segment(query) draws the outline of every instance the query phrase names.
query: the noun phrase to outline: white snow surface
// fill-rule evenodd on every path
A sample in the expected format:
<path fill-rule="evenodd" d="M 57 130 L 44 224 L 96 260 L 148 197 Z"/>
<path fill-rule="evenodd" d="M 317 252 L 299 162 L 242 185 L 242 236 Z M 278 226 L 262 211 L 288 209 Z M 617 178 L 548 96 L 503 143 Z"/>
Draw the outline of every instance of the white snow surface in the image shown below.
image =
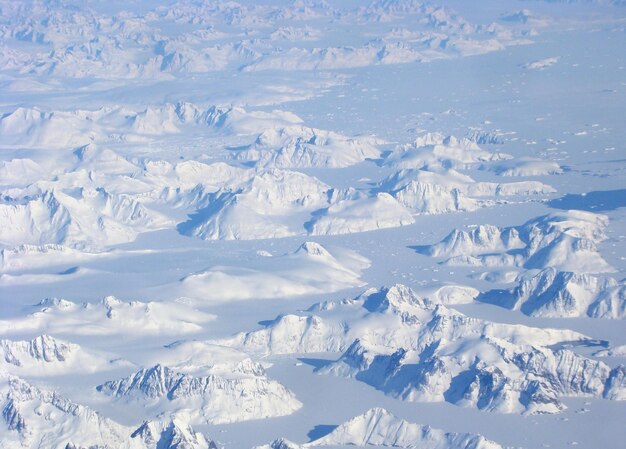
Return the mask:
<path fill-rule="evenodd" d="M 528 447 L 621 449 L 625 440 L 626 259 L 624 165 L 624 0 L 511 1 L 327 0 L 156 0 L 152 1 L 0 0 L 0 399 L 0 447 L 30 449 L 189 449 L 345 447 L 471 448 Z"/>

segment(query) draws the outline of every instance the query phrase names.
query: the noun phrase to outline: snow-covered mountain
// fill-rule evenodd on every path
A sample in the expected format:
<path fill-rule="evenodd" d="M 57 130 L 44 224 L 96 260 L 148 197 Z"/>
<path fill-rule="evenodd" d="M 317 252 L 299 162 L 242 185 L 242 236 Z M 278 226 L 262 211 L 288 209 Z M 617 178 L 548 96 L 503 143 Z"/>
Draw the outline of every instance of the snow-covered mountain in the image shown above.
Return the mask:
<path fill-rule="evenodd" d="M 279 449 L 377 447 L 482 449 L 504 447 L 595 447 L 623 449 L 626 388 L 624 321 L 626 314 L 623 159 L 624 125 L 624 0 L 482 0 L 449 2 L 434 0 L 152 0 L 148 1 L 0 0 L 0 449 L 247 449 Z"/>
<path fill-rule="evenodd" d="M 473 226 L 468 230 L 454 230 L 439 243 L 420 248 L 419 251 L 430 256 L 446 258 L 444 264 L 452 266 L 456 265 L 497 267 L 508 266 L 522 266 L 528 268 L 536 268 L 553 267 L 563 271 L 598 273 L 610 272 L 614 269 L 605 261 L 596 246 L 606 238 L 605 229 L 609 221 L 606 216 L 583 211 L 571 210 L 553 213 L 535 218 L 520 226 L 502 228 L 490 225 Z"/>
<path fill-rule="evenodd" d="M 312 219 L 305 225 L 311 235 L 330 235 L 347 234 L 408 225 L 415 222 L 409 210 L 387 193 L 381 192 L 371 196 L 357 195 L 356 197 L 341 199 L 328 207 L 317 211 Z"/>
<path fill-rule="evenodd" d="M 256 449 L 302 449 L 312 447 L 364 447 L 373 446 L 378 447 L 421 448 L 426 447 L 430 449 L 498 449 L 502 446 L 481 436 L 461 433 L 453 433 L 409 422 L 395 416 L 383 408 L 373 408 L 361 414 L 338 426 L 328 434 L 309 443 L 297 444 L 284 439 L 277 440 L 266 446 L 261 446 Z"/>
<path fill-rule="evenodd" d="M 209 240 L 258 239 L 282 237 L 300 234 L 304 231 L 301 227 L 288 224 L 296 220 L 291 217 L 298 214 L 307 214 L 327 204 L 329 186 L 315 178 L 298 172 L 272 169 L 263 173 L 259 173 L 242 186 L 233 190 L 228 188 L 216 192 L 210 204 L 193 215 L 188 222 L 179 225 L 180 232 Z"/>
<path fill-rule="evenodd" d="M 595 352 L 594 355 L 599 357 L 610 356 L 619 356 L 617 357 L 623 356 L 621 357 L 626 356 L 626 345 L 621 345 L 613 347 L 606 349 L 601 350 Z"/>
<path fill-rule="evenodd" d="M 215 316 L 199 311 L 181 302 L 155 302 L 125 301 L 109 296 L 96 303 L 85 303 L 81 304 L 62 299 L 47 299 L 34 306 L 36 310 L 28 315 L 0 321 L 1 333 L 15 332 L 20 333 L 37 331 L 44 328 L 52 334 L 89 335 L 116 335 L 176 334 L 197 332 L 202 329 L 202 325 L 215 319 Z"/>
<path fill-rule="evenodd" d="M 402 400 L 433 402 L 445 401 L 461 406 L 506 413 L 558 413 L 566 407 L 558 398 L 564 396 L 591 396 L 613 398 L 623 396 L 623 367 L 612 369 L 605 363 L 586 358 L 568 350 L 553 349 L 559 342 L 586 340 L 586 336 L 565 330 L 543 329 L 496 323 L 471 318 L 421 296 L 405 286 L 397 285 L 390 288 L 367 291 L 357 298 L 313 305 L 307 313 L 281 316 L 262 329 L 241 334 L 219 342 L 250 351 L 276 354 L 333 351 L 344 351 L 338 360 L 319 369 L 322 373 L 353 377 Z"/>
<path fill-rule="evenodd" d="M 2 396 L 2 417 L 9 432 L 3 432 L 3 447 L 14 448 L 46 447 L 56 449 L 63 449 L 112 447 L 125 447 L 131 449 L 144 449 L 157 447 L 167 449 L 209 449 L 218 447 L 203 435 L 192 430 L 187 423 L 175 419 L 169 422 L 161 422 L 145 423 L 137 429 L 119 424 L 112 420 L 85 406 L 74 403 L 55 392 L 40 389 L 17 377 L 1 374 L 0 381 Z"/>
<path fill-rule="evenodd" d="M 288 415 L 299 409 L 302 405 L 291 392 L 278 382 L 268 379 L 263 371 L 258 369 L 246 372 L 232 373 L 228 378 L 216 375 L 197 376 L 176 372 L 160 364 L 138 371 L 123 379 L 106 382 L 96 388 L 101 393 L 125 401 L 136 401 L 145 402 L 147 406 L 176 415 L 182 413 L 192 421 L 219 424 Z"/>
<path fill-rule="evenodd" d="M 165 80 L 190 74 L 243 69 L 249 71 L 273 69 L 288 70 L 336 69 L 383 64 L 398 64 L 487 53 L 529 41 L 505 22 L 483 29 L 448 9 L 438 6 L 373 4 L 366 7 L 332 7 L 325 3 L 312 2 L 304 6 L 297 3 L 279 7 L 275 5 L 234 3 L 223 6 L 189 4 L 185 2 L 176 2 L 166 8 L 156 8 L 147 16 L 127 11 L 108 16 L 94 7 L 82 9 L 78 12 L 69 5 L 42 5 L 36 8 L 10 8 L 14 23 L 5 30 L 3 42 L 27 42 L 30 46 L 14 47 L 2 54 L 7 70 L 21 69 L 24 74 L 55 77 L 126 79 L 155 79 Z M 337 20 L 360 23 L 397 21 L 406 16 L 410 16 L 419 29 L 414 32 L 415 39 L 403 39 L 357 47 L 347 46 L 305 47 L 303 41 L 317 38 L 315 31 L 294 33 L 283 21 L 311 30 L 307 22 Z M 232 30 L 222 31 L 223 26 L 265 28 L 264 32 L 251 39 Z M 197 25 L 184 32 L 168 35 L 158 26 L 163 23 Z M 53 23 L 44 19 L 52 14 L 56 17 Z M 439 38 L 433 42 L 430 38 L 434 33 Z M 282 46 L 275 45 L 278 38 Z"/>
<path fill-rule="evenodd" d="M 115 446 L 127 441 L 131 448 L 139 448 L 143 446 L 138 442 L 129 441 L 132 430 L 102 416 L 90 408 L 73 403 L 56 393 L 42 390 L 17 377 L 3 377 L 2 382 L 3 418 L 10 432 L 6 434 L 8 447 L 35 447 L 43 445 L 50 448 L 63 449 L 69 444 L 79 447 L 101 446 Z"/>
<path fill-rule="evenodd" d="M 516 342 L 545 346 L 564 341 L 586 340 L 584 335 L 569 330 L 541 329 L 501 324 L 470 318 L 441 304 L 442 293 L 440 289 L 428 292 L 428 297 L 420 295 L 406 286 L 398 284 L 391 287 L 378 289 L 369 289 L 357 297 L 336 301 L 332 300 L 314 304 L 304 312 L 281 315 L 260 329 L 241 333 L 218 342 L 250 352 L 264 354 L 281 354 L 315 352 L 336 352 L 346 350 L 356 338 L 365 338 L 381 347 L 394 347 L 418 345 L 422 349 L 440 338 L 451 339 L 472 335 L 478 337 L 484 335 L 512 340 Z M 436 325 L 440 322 L 446 325 L 441 328 Z M 448 285 L 448 291 L 454 288 Z M 416 333 L 421 337 L 416 340 Z"/>
<path fill-rule="evenodd" d="M 0 233 L 0 244 L 8 246 L 23 244 L 41 245 L 46 244 L 58 244 L 79 247 L 97 247 L 122 243 L 134 240 L 138 233 L 153 230 L 161 229 L 173 224 L 167 218 L 158 213 L 148 209 L 132 198 L 126 195 L 111 194 L 102 188 L 94 189 L 78 188 L 71 192 L 50 190 L 27 200 L 5 201 L 0 204 L 0 216 L 5 225 Z"/>
<path fill-rule="evenodd" d="M 383 142 L 371 137 L 365 137 L 349 138 L 337 133 L 301 126 L 291 126 L 280 128 L 271 128 L 261 133 L 252 145 L 236 153 L 236 159 L 242 161 L 249 161 L 260 167 L 291 168 L 306 168 L 310 167 L 329 168 L 338 168 L 350 166 L 368 159 L 377 159 L 380 155 L 380 151 L 376 145 Z"/>
<path fill-rule="evenodd" d="M 44 173 L 44 168 L 31 159 L 25 158 L 15 158 L 13 159 L 0 161 L 0 185 L 9 187 L 24 186 L 34 182 L 41 178 Z"/>
<path fill-rule="evenodd" d="M 167 449 L 218 449 L 218 445 L 213 441 L 208 439 L 202 433 L 194 431 L 187 423 L 176 418 L 169 421 L 146 421 L 131 434 L 131 438 L 142 441 L 148 447 L 153 447 Z"/>
<path fill-rule="evenodd" d="M 479 182 L 453 169 L 445 169 L 433 168 L 431 169 L 402 169 L 380 183 L 379 189 L 390 192 L 399 202 L 414 212 L 421 214 L 438 214 L 457 211 L 471 211 L 480 207 L 493 206 L 496 199 L 500 200 L 507 197 L 551 194 L 556 191 L 551 187 L 538 181 L 524 181 L 507 183 Z"/>
<path fill-rule="evenodd" d="M 232 266 L 216 266 L 188 275 L 180 280 L 180 289 L 185 295 L 213 301 L 224 301 L 240 299 L 289 297 L 307 294 L 327 293 L 362 285 L 361 272 L 370 265 L 368 260 L 352 251 L 342 250 L 335 256 L 320 244 L 313 242 L 305 242 L 293 253 L 269 257 L 257 255 L 257 267 L 245 269 Z"/>
<path fill-rule="evenodd" d="M 460 406 L 495 412 L 532 414 L 559 413 L 567 407 L 559 400 L 559 396 L 591 396 L 610 399 L 618 399 L 624 396 L 624 366 L 612 369 L 604 363 L 588 359 L 566 350 L 554 351 L 546 347 L 512 344 L 505 340 L 483 336 L 479 338 L 469 338 L 464 335 L 463 340 L 454 342 L 436 341 L 422 351 L 403 348 L 395 349 L 371 344 L 366 340 L 356 340 L 338 361 L 322 369 L 323 373 L 355 377 L 395 397 L 411 401 L 435 402 L 444 401 Z"/>
<path fill-rule="evenodd" d="M 302 119 L 291 112 L 278 110 L 270 111 L 250 111 L 238 106 L 225 107 L 211 106 L 205 109 L 193 103 L 185 102 L 177 102 L 135 110 L 123 106 L 109 107 L 92 110 L 65 111 L 59 110 L 41 110 L 37 108 L 19 108 L 0 116 L 0 134 L 3 146 L 41 148 L 75 148 L 95 143 L 99 144 L 120 142 L 137 143 L 153 141 L 158 137 L 180 134 L 184 130 L 204 133 L 217 132 L 225 134 L 259 134 L 270 128 L 283 125 L 287 129 L 298 129 L 296 125 L 302 123 Z M 324 135 L 329 133 L 321 130 L 316 130 Z M 265 137 L 259 137 L 259 142 L 263 141 Z M 270 134 L 260 134 L 266 137 Z"/>
<path fill-rule="evenodd" d="M 303 124 L 303 119 L 291 112 L 280 110 L 265 111 L 261 110 L 250 111 L 240 106 L 233 106 L 225 107 L 211 106 L 205 113 L 201 115 L 201 122 L 207 123 L 210 127 L 215 128 L 227 133 L 234 134 L 258 134 L 262 135 L 264 131 L 274 128 L 286 127 Z"/>
<path fill-rule="evenodd" d="M 597 318 L 612 318 L 617 319 L 626 317 L 626 286 L 623 281 L 619 282 L 612 278 L 585 273 L 562 272 L 549 267 L 537 272 L 533 271 L 523 276 L 516 287 L 507 292 L 501 291 L 488 292 L 479 299 L 516 310 L 520 310 L 524 313 L 532 316 L 555 317 L 570 317 L 587 316 Z"/>
<path fill-rule="evenodd" d="M 52 363 L 65 361 L 73 355 L 79 350 L 79 346 L 74 344 L 58 341 L 48 335 L 43 335 L 29 341 L 16 341 L 4 340 L 0 341 L 0 346 L 2 347 L 5 361 L 19 367 L 22 366 L 27 358 L 42 362 Z"/>
<path fill-rule="evenodd" d="M 37 245 L 28 245 L 24 244 L 15 247 L 0 249 L 0 267 L 5 274 L 15 271 L 19 271 L 26 268 L 33 269 L 40 269 L 51 265 L 62 264 L 68 264 L 107 257 L 108 253 L 94 253 L 65 246 L 53 244 Z"/>
<path fill-rule="evenodd" d="M 441 133 L 426 133 L 416 139 L 413 143 L 398 146 L 387 158 L 385 162 L 395 168 L 413 170 L 438 168 L 457 169 L 464 169 L 474 167 L 478 167 L 483 164 L 511 159 L 511 155 L 498 152 L 490 152 L 482 149 L 473 141 L 467 138 L 458 138 L 454 136 L 446 136 Z"/>
<path fill-rule="evenodd" d="M 119 359 L 114 362 L 109 360 L 105 356 L 83 348 L 79 345 L 45 335 L 41 335 L 29 340 L 16 341 L 4 339 L 0 341 L 0 363 L 5 371 L 18 373 L 22 375 L 50 375 L 73 372 L 93 372 L 106 369 L 122 363 Z"/>
<path fill-rule="evenodd" d="M 19 108 L 0 117 L 0 135 L 5 146 L 72 148 L 83 146 L 95 142 L 112 142 L 122 140 L 140 141 L 145 139 L 139 136 L 180 132 L 175 123 L 179 121 L 173 104 L 159 109 L 150 108 L 136 112 L 121 108 L 103 108 L 92 111 L 85 110 L 71 111 L 43 111 L 36 108 Z"/>
<path fill-rule="evenodd" d="M 21 244 L 40 245 L 56 244 L 97 251 L 110 246 L 135 240 L 140 233 L 175 227 L 182 234 L 209 240 L 251 240 L 303 235 L 338 235 L 413 224 L 412 215 L 467 211 L 515 198 L 555 193 L 553 188 L 539 181 L 501 182 L 478 182 L 457 170 L 503 161 L 511 156 L 481 150 L 473 140 L 430 132 L 418 138 L 412 146 L 401 146 L 381 160 L 382 140 L 371 136 L 348 137 L 340 133 L 304 126 L 301 118 L 290 112 L 249 110 L 237 106 L 204 108 L 186 101 L 132 110 L 124 106 L 66 112 L 17 109 L 1 117 L 0 132 L 10 147 L 51 147 L 73 154 L 62 163 L 53 163 L 51 172 L 34 160 L 24 158 L 7 161 L 3 169 L 15 179 L 0 203 L 0 215 L 8 223 L 0 234 L 0 245 L 10 248 Z M 253 167 L 234 166 L 222 162 L 180 161 L 150 156 L 130 157 L 106 147 L 159 144 L 165 156 L 170 154 L 170 146 L 179 144 L 179 134 L 218 140 L 217 152 L 224 157 Z M 401 169 L 369 190 L 337 189 L 315 177 L 292 169 L 349 167 L 369 159 L 378 159 L 384 165 Z M 185 211 L 190 218 L 179 222 Z M 240 147 L 240 142 L 253 142 Z"/>
<path fill-rule="evenodd" d="M 533 177 L 549 175 L 562 174 L 564 169 L 556 162 L 532 158 L 517 158 L 505 161 L 502 161 L 490 166 L 486 166 L 485 168 L 493 171 L 500 176 L 509 177 Z"/>
<path fill-rule="evenodd" d="M 214 375 L 223 377 L 252 376 L 261 377 L 265 376 L 265 368 L 263 364 L 254 361 L 245 353 L 226 346 L 216 345 L 204 340 L 178 340 L 164 346 L 161 350 L 144 359 L 147 365 L 161 364 L 178 373 L 197 375 Z"/>

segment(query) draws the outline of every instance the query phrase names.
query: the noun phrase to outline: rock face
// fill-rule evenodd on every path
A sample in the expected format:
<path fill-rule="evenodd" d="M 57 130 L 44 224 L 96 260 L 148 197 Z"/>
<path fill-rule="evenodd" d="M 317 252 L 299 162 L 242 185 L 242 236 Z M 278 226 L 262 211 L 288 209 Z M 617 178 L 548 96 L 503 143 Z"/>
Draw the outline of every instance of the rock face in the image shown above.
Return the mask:
<path fill-rule="evenodd" d="M 163 400 L 167 409 L 188 408 L 189 401 L 199 403 L 197 415 L 199 421 L 217 424 L 288 415 L 300 408 L 301 404 L 290 391 L 277 382 L 267 378 L 262 368 L 254 370 L 243 376 L 228 378 L 216 375 L 196 376 L 175 372 L 164 366 L 158 365 L 150 368 L 143 369 L 123 379 L 107 382 L 97 387 L 97 391 L 119 399 L 144 401 Z"/>
<path fill-rule="evenodd" d="M 563 272 L 549 267 L 538 272 L 528 273 L 521 278 L 517 286 L 508 291 L 493 291 L 482 295 L 477 299 L 516 310 L 520 310 L 527 315 L 546 317 L 572 317 L 587 316 L 595 318 L 605 318 L 618 319 L 626 317 L 626 286 L 623 281 L 619 282 L 612 278 L 584 273 Z"/>
<path fill-rule="evenodd" d="M 481 436 L 462 433 L 449 433 L 418 424 L 411 423 L 403 419 L 398 418 L 383 408 L 374 408 L 338 426 L 327 435 L 311 442 L 299 445 L 283 439 L 277 440 L 270 444 L 257 449 L 301 449 L 313 447 L 366 447 L 370 446 L 383 447 L 445 449 L 498 449 L 502 446 Z"/>
<path fill-rule="evenodd" d="M 448 265 L 497 267 L 512 266 L 541 269 L 548 267 L 579 273 L 600 273 L 613 271 L 612 267 L 604 260 L 598 251 L 597 245 L 606 238 L 604 231 L 608 223 L 608 217 L 593 213 L 573 210 L 562 212 L 557 212 L 533 219 L 520 226 L 501 228 L 490 225 L 481 225 L 468 230 L 455 230 L 438 243 L 420 248 L 419 251 L 427 255 L 446 258 L 444 264 Z"/>
<path fill-rule="evenodd" d="M 264 354 L 297 353 L 307 351 L 343 351 L 338 360 L 319 369 L 321 373 L 352 377 L 367 383 L 394 397 L 409 401 L 448 402 L 461 406 L 505 413 L 557 413 L 566 408 L 559 398 L 563 396 L 587 396 L 617 398 L 623 395 L 622 367 L 612 369 L 606 364 L 557 347 L 560 342 L 586 340 L 585 336 L 571 331 L 534 328 L 516 325 L 500 324 L 468 317 L 442 305 L 435 291 L 432 296 L 435 300 L 420 296 L 406 286 L 397 285 L 379 290 L 372 289 L 353 299 L 315 304 L 306 313 L 281 316 L 263 329 L 237 335 L 221 343 Z"/>

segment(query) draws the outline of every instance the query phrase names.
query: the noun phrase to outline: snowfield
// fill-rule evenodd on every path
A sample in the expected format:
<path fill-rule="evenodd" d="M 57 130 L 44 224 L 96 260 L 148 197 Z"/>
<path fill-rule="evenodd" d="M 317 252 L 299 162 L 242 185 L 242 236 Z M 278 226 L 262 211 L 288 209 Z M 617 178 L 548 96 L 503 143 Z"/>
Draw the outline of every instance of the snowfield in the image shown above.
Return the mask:
<path fill-rule="evenodd" d="M 82 1 L 76 0 L 0 0 L 0 449 L 282 449 L 372 447 L 455 449 L 538 448 L 622 448 L 626 435 L 626 196 L 623 119 L 626 115 L 626 3 L 621 0 L 433 0 L 235 0 Z"/>

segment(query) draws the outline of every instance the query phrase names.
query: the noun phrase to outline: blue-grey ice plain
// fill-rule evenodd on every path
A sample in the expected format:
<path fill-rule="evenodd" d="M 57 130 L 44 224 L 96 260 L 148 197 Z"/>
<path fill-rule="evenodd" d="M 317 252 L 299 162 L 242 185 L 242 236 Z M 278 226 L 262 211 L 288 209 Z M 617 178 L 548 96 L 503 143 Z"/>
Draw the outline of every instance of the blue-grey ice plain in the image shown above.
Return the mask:
<path fill-rule="evenodd" d="M 622 0 L 283 0 L 241 1 L 0 0 L 0 449 L 282 449 L 366 447 L 441 449 L 552 448 L 622 449 L 626 438 L 626 2 Z"/>

